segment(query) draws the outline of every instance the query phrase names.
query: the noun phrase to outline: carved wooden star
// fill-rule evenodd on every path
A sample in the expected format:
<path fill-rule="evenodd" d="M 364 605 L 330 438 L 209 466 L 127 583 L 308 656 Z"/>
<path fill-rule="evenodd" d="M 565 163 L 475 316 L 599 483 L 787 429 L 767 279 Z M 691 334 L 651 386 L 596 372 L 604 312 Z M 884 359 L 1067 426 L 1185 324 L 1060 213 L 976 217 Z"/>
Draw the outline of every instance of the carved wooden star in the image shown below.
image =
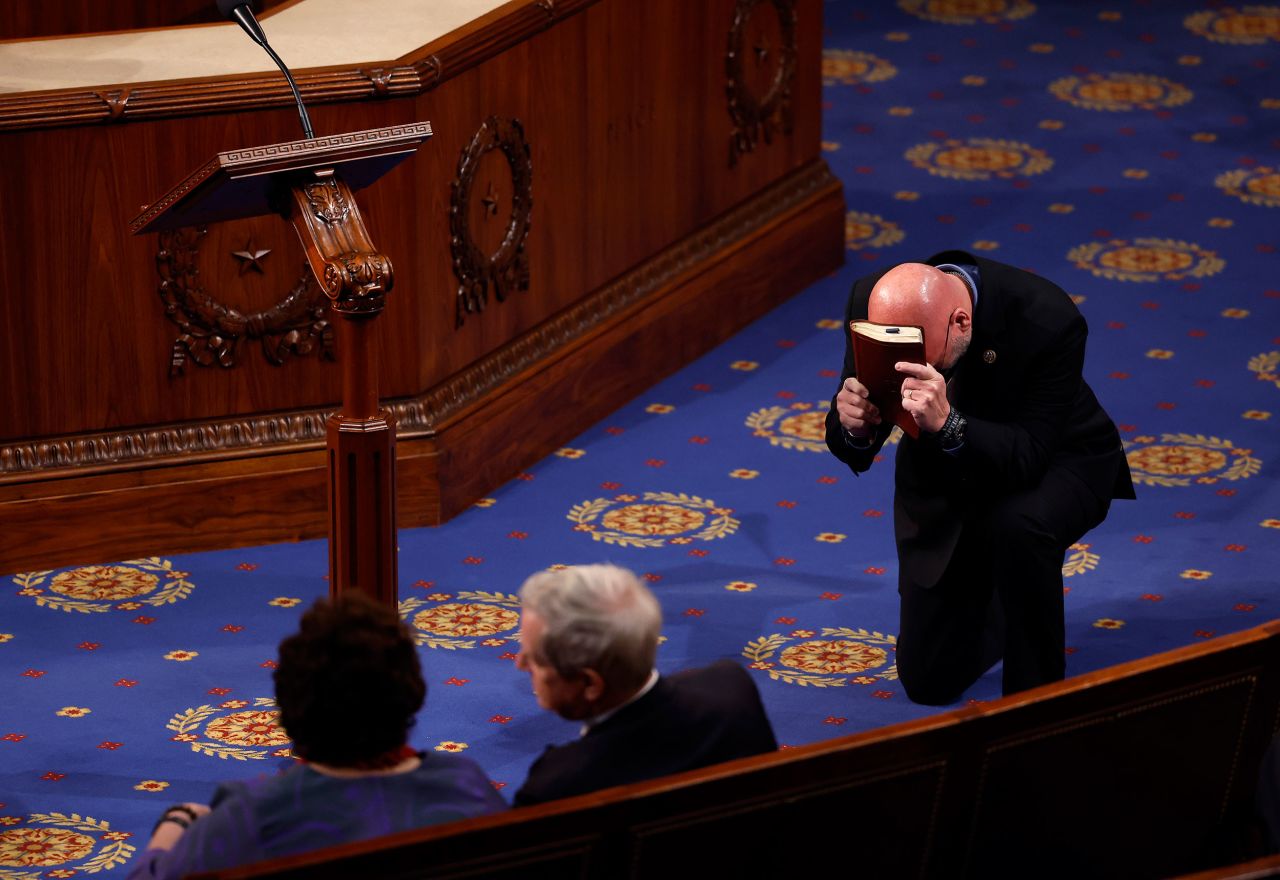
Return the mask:
<path fill-rule="evenodd" d="M 251 236 L 247 241 L 243 250 L 232 252 L 232 256 L 241 261 L 238 274 L 242 275 L 251 269 L 265 275 L 265 270 L 261 264 L 262 260 L 271 253 L 271 249 L 260 249 L 256 248 L 254 240 Z"/>
<path fill-rule="evenodd" d="M 770 46 L 767 36 L 762 34 L 757 44 L 754 48 L 756 56 L 757 63 L 762 65 L 768 58 L 770 51 Z"/>
<path fill-rule="evenodd" d="M 490 180 L 486 194 L 480 201 L 485 208 L 485 216 L 486 220 L 490 216 L 496 216 L 498 208 L 498 200 L 492 179 Z"/>

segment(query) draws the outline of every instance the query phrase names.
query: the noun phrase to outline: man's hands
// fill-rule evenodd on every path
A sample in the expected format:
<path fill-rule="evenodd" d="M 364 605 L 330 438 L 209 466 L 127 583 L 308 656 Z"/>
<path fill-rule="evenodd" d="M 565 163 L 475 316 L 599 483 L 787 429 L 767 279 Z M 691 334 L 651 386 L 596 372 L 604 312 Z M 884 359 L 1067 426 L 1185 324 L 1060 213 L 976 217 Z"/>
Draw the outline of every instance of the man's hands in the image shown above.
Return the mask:
<path fill-rule="evenodd" d="M 908 362 L 897 362 L 894 368 L 905 377 L 901 387 L 903 409 L 912 416 L 923 432 L 935 433 L 942 429 L 951 408 L 946 395 L 946 381 L 934 367 Z M 855 377 L 848 377 L 836 397 L 836 410 L 841 425 L 851 436 L 870 438 L 881 421 L 880 411 L 869 399 L 868 389 Z"/>
<path fill-rule="evenodd" d="M 878 408 L 870 402 L 868 389 L 854 377 L 848 377 L 836 397 L 836 409 L 839 421 L 846 432 L 855 437 L 870 438 L 875 432 L 876 426 L 880 424 L 881 418 Z"/>
<path fill-rule="evenodd" d="M 904 362 L 897 362 L 894 369 L 906 376 L 902 385 L 902 406 L 914 419 L 922 431 L 936 434 L 942 427 L 951 410 L 947 399 L 945 379 L 933 366 Z"/>

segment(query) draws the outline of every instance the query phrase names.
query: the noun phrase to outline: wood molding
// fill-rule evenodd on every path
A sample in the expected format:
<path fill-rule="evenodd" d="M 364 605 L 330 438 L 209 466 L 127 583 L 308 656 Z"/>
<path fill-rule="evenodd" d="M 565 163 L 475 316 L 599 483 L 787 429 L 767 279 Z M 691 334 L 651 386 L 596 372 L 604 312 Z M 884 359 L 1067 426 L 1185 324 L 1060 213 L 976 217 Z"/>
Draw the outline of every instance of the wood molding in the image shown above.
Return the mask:
<path fill-rule="evenodd" d="M 404 57 L 383 64 L 295 73 L 298 89 L 307 105 L 418 95 L 508 49 L 601 0 L 530 0 L 510 4 Z M 292 92 L 276 71 L 214 79 L 135 84 L 105 90 L 89 89 L 0 95 L 0 132 L 99 123 L 129 122 L 214 112 L 225 113 L 293 106 Z"/>
<path fill-rule="evenodd" d="M 421 395 L 407 399 L 383 402 L 394 415 L 401 439 L 434 435 L 439 426 L 517 373 L 546 358 L 634 304 L 652 296 L 675 279 L 730 246 L 839 185 L 824 161 L 815 159 L 693 235 L 672 246 L 588 297 Z M 66 437 L 51 437 L 0 444 L 0 484 L 90 473 L 100 474 L 139 467 L 238 458 L 245 456 L 322 448 L 325 437 L 325 421 L 332 408 L 323 408 Z"/>

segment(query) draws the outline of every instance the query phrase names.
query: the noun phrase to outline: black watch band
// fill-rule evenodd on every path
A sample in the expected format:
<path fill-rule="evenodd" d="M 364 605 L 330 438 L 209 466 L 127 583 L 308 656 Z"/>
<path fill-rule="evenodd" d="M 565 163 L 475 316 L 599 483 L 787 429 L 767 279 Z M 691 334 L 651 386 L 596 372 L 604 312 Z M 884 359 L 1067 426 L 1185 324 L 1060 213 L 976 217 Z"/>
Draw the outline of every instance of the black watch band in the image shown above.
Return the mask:
<path fill-rule="evenodd" d="M 947 418 L 938 433 L 939 444 L 944 451 L 952 451 L 963 445 L 967 426 L 967 420 L 956 408 L 952 406 Z"/>

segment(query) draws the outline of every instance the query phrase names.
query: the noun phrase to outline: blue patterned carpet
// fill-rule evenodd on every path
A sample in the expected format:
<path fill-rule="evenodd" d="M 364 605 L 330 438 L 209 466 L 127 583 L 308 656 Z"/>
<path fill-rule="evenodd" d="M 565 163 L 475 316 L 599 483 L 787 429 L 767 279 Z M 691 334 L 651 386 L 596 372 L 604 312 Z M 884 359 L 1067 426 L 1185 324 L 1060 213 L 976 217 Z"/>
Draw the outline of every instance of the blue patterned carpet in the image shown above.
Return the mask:
<path fill-rule="evenodd" d="M 622 409 L 445 527 L 401 532 L 402 611 L 419 636 L 430 692 L 412 742 L 418 747 L 465 750 L 511 793 L 545 743 L 573 737 L 575 726 L 541 714 L 514 665 L 518 585 L 528 573 L 545 566 L 607 560 L 631 567 L 650 581 L 666 612 L 663 671 L 730 656 L 752 667 L 781 741 L 793 746 L 931 713 L 906 701 L 892 668 L 896 605 L 890 461 L 857 481 L 823 449 L 820 425 L 842 358 L 841 312 L 851 281 L 867 270 L 955 246 L 1047 274 L 1075 295 L 1092 328 L 1087 376 L 1126 440 L 1140 498 L 1123 504 L 1066 559 L 1068 667 L 1072 675 L 1254 625 L 1279 615 L 1280 515 L 1276 412 L 1280 410 L 1280 169 L 1280 6 L 1229 7 L 1213 2 L 899 2 L 827 2 L 825 152 L 846 186 L 848 265 Z M 207 800 L 218 780 L 268 773 L 291 759 L 272 713 L 270 671 L 277 641 L 293 629 L 303 607 L 327 591 L 322 541 L 9 575 L 0 598 L 0 880 L 122 870 L 164 804 Z M 980 701 L 998 696 L 998 674 L 988 674 L 967 696 Z M 938 9 L 1001 9 L 989 16 L 946 18 Z"/>

